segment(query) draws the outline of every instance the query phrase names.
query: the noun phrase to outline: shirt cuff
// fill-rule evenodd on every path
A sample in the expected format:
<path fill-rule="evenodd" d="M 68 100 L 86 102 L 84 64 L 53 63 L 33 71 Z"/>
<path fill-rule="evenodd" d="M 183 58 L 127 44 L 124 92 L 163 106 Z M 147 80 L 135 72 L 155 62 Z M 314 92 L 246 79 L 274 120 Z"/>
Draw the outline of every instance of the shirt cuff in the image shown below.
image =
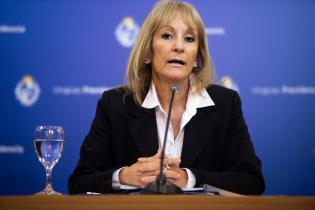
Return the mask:
<path fill-rule="evenodd" d="M 120 189 L 121 185 L 119 178 L 119 174 L 121 170 L 125 168 L 126 167 L 121 167 L 123 168 L 120 168 L 115 171 L 114 172 L 112 176 L 112 188 L 115 189 Z"/>
<path fill-rule="evenodd" d="M 195 186 L 196 182 L 196 178 L 195 176 L 190 169 L 186 168 L 182 168 L 186 171 L 188 178 L 187 183 L 185 187 L 186 188 L 193 188 Z"/>

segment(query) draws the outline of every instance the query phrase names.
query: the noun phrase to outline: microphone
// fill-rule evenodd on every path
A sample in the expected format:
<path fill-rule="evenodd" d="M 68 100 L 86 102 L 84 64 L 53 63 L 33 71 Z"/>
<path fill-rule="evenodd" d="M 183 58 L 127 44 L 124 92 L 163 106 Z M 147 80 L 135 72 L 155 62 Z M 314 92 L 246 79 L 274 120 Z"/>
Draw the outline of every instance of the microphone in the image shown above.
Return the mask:
<path fill-rule="evenodd" d="M 148 184 L 142 191 L 145 194 L 182 194 L 183 192 L 180 188 L 168 181 L 163 173 L 163 168 L 165 156 L 165 151 L 167 135 L 169 126 L 172 107 L 173 102 L 175 94 L 175 93 L 179 91 L 180 89 L 179 85 L 175 84 L 173 84 L 170 90 L 172 92 L 171 99 L 169 105 L 169 107 L 167 119 L 165 131 L 163 145 L 162 149 L 160 166 L 159 171 L 159 175 L 157 176 L 155 181 Z"/>

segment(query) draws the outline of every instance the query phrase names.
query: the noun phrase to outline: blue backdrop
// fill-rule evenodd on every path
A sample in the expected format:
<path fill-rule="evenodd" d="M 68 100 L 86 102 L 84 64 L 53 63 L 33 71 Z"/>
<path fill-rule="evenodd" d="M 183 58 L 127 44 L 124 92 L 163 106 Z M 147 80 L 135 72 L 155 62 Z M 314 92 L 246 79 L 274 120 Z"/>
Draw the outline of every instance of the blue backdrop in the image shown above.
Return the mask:
<path fill-rule="evenodd" d="M 65 129 L 65 146 L 63 154 L 53 173 L 53 186 L 57 190 L 67 194 L 67 178 L 72 171 L 79 157 L 79 146 L 87 133 L 94 114 L 97 100 L 103 90 L 124 83 L 124 73 L 131 46 L 139 28 L 156 1 L 152 0 L 134 1 L 121 0 L 111 1 L 94 0 L 90 1 L 66 1 L 56 0 L 52 1 L 30 0 L 26 1 L 4 0 L 0 4 L 0 172 L 0 194 L 32 194 L 44 188 L 44 171 L 36 157 L 32 138 L 35 127 L 42 124 L 62 125 Z M 243 102 L 243 108 L 256 151 L 263 163 L 263 171 L 266 181 L 266 194 L 315 195 L 315 20 L 315 0 L 273 0 L 255 1 L 249 0 L 227 1 L 207 1 L 197 0 L 191 2 L 200 13 L 206 26 L 210 49 L 217 71 L 217 81 L 225 80 L 225 85 L 238 90 Z"/>

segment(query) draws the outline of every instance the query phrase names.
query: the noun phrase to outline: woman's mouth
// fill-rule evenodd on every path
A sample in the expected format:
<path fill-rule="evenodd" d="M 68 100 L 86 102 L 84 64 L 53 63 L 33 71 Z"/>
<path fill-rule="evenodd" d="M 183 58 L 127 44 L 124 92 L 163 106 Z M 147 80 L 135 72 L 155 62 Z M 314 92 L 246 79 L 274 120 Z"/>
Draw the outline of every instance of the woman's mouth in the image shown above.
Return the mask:
<path fill-rule="evenodd" d="M 176 66 L 180 65 L 181 66 L 186 64 L 183 60 L 177 59 L 172 59 L 168 61 L 169 64 L 176 65 Z"/>

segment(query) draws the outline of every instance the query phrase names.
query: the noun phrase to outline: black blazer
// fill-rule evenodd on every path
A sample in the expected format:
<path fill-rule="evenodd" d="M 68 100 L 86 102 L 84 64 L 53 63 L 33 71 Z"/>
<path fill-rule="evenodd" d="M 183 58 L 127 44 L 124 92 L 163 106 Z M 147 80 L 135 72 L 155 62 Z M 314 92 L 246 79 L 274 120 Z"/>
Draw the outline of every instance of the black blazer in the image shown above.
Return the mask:
<path fill-rule="evenodd" d="M 215 105 L 198 109 L 196 114 L 185 127 L 184 140 L 180 167 L 189 168 L 196 177 L 196 187 L 205 183 L 241 194 L 262 194 L 265 187 L 261 171 L 261 161 L 256 157 L 253 147 L 242 113 L 240 98 L 235 91 L 215 85 L 210 85 L 207 90 Z M 98 102 L 96 114 L 88 134 L 81 147 L 79 161 L 68 182 L 69 193 L 73 194 L 78 193 L 93 192 L 110 193 L 114 192 L 112 185 L 112 175 L 115 170 L 121 167 L 130 165 L 136 162 L 139 157 L 153 156 L 158 148 L 157 126 L 154 109 L 139 108 L 134 101 L 132 95 L 125 96 L 124 90 L 113 89 L 104 92 L 102 97 Z"/>

